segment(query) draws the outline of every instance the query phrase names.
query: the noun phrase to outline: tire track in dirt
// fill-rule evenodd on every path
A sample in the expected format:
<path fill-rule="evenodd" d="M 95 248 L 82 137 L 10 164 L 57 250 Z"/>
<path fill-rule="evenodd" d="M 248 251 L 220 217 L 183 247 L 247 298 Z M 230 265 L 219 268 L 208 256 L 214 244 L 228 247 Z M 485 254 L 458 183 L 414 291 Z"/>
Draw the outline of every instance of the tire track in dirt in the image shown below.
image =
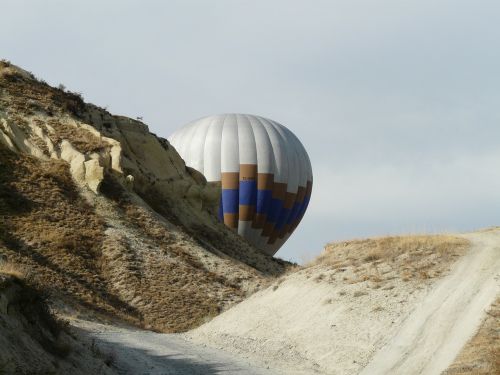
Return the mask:
<path fill-rule="evenodd" d="M 490 230 L 463 235 L 473 243 L 471 249 L 454 267 L 451 273 L 440 281 L 416 309 L 409 315 L 396 335 L 381 349 L 375 355 L 361 373 L 366 375 L 387 374 L 439 374 L 448 368 L 463 347 L 478 329 L 485 316 L 485 312 L 494 301 L 500 290 L 499 276 L 500 272 L 500 230 Z"/>

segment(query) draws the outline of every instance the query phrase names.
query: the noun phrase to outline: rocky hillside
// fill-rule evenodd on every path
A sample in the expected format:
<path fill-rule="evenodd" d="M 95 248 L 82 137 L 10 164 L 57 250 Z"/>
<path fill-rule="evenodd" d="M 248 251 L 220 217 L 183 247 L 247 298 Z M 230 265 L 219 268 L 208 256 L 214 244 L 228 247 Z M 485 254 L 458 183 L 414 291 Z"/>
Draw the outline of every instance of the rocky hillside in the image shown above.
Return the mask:
<path fill-rule="evenodd" d="M 77 314 L 98 313 L 102 316 L 117 317 L 141 326 L 165 332 L 183 331 L 196 326 L 258 289 L 271 277 L 281 274 L 288 264 L 261 253 L 218 222 L 213 215 L 220 187 L 209 185 L 201 175 L 187 168 L 175 150 L 167 141 L 152 134 L 142 122 L 111 114 L 104 109 L 84 102 L 80 95 L 52 87 L 25 71 L 2 60 L 0 70 L 0 255 L 29 274 L 33 285 L 46 291 L 54 303 Z"/>

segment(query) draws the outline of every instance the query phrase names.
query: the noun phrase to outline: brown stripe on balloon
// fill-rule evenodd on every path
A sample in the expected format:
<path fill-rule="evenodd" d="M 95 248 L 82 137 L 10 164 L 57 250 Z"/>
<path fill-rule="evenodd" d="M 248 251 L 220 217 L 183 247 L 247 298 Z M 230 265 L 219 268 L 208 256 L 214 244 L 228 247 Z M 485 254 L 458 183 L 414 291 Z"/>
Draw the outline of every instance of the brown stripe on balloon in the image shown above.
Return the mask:
<path fill-rule="evenodd" d="M 297 203 L 302 203 L 304 199 L 306 192 L 306 187 L 300 186 L 299 186 L 297 191 L 296 202 Z"/>
<path fill-rule="evenodd" d="M 302 186 L 298 186 L 297 192 L 295 195 L 295 201 L 293 202 L 292 209 L 292 211 L 296 204 L 300 204 L 303 202 L 306 192 L 306 187 Z M 278 237 L 281 239 L 284 238 L 285 234 L 290 232 L 293 225 L 293 221 L 292 223 L 286 223 L 282 229 L 281 229 Z"/>
<path fill-rule="evenodd" d="M 283 209 L 288 209 L 290 210 L 289 214 L 291 214 L 291 209 L 293 208 L 294 202 L 295 204 L 297 194 L 296 193 L 286 192 L 283 207 Z M 281 234 L 284 230 L 285 225 L 286 227 L 286 221 L 284 225 L 279 231 L 276 227 L 273 231 L 270 236 L 270 244 L 274 243 L 275 241 Z M 287 217 L 286 220 L 288 219 Z"/>
<path fill-rule="evenodd" d="M 241 181 L 255 181 L 257 178 L 257 165 L 253 164 L 240 164 L 240 168 L 239 179 Z M 239 204 L 239 220 L 244 221 L 252 221 L 255 213 L 255 205 L 243 205 Z M 256 189 L 253 186 L 252 190 L 256 193 L 253 189 Z M 239 194 L 242 194 L 241 189 Z"/>
<path fill-rule="evenodd" d="M 295 202 L 297 193 L 286 192 L 285 197 L 284 205 L 283 208 L 291 209 L 293 206 Z"/>
<path fill-rule="evenodd" d="M 289 229 L 293 226 L 290 224 L 285 224 L 281 230 L 279 231 L 279 235 L 277 236 L 281 239 L 285 237 L 284 236 L 291 230 Z"/>
<path fill-rule="evenodd" d="M 265 222 L 261 236 L 267 237 L 271 235 L 274 229 L 274 223 Z"/>
<path fill-rule="evenodd" d="M 272 198 L 275 199 L 285 200 L 286 192 L 287 188 L 287 184 L 286 183 L 274 182 L 272 190 Z"/>
<path fill-rule="evenodd" d="M 275 243 L 278 237 L 277 233 L 275 232 L 273 232 L 269 238 L 267 242 L 267 244 L 271 244 L 271 245 Z"/>
<path fill-rule="evenodd" d="M 270 245 L 274 245 L 274 244 L 278 238 L 278 232 L 275 230 L 274 230 L 269 237 L 268 241 L 267 239 L 267 244 Z"/>
<path fill-rule="evenodd" d="M 240 164 L 240 168 L 239 177 L 240 181 L 248 181 L 246 180 L 255 181 L 257 178 L 257 165 L 253 164 Z"/>
<path fill-rule="evenodd" d="M 257 173 L 257 190 L 258 188 L 257 195 L 259 190 L 272 190 L 273 185 L 274 181 L 274 175 L 271 173 Z M 255 213 L 254 218 L 252 225 L 252 228 L 259 229 L 263 228 L 266 221 L 267 216 L 267 211 L 268 207 L 265 207 L 266 213 Z"/>
<path fill-rule="evenodd" d="M 291 229 L 290 227 L 289 233 L 293 232 L 296 228 L 302 219 L 305 213 L 305 209 L 296 219 L 292 224 Z M 312 181 L 307 181 L 306 190 L 304 200 L 306 197 L 310 198 L 312 191 Z"/>
<path fill-rule="evenodd" d="M 259 213 L 255 213 L 252 225 L 252 228 L 258 229 L 262 229 L 264 226 L 266 219 L 266 214 Z"/>
<path fill-rule="evenodd" d="M 239 220 L 242 221 L 252 221 L 254 217 L 255 211 L 255 206 L 245 205 L 239 205 Z"/>
<path fill-rule="evenodd" d="M 306 196 L 311 196 L 312 190 L 312 181 L 307 180 L 309 181 L 307 181 L 306 190 Z"/>
<path fill-rule="evenodd" d="M 274 199 L 278 199 L 284 201 L 286 195 L 287 185 L 288 184 L 284 183 L 275 182 L 273 185 L 272 190 L 272 198 Z M 268 219 L 270 215 L 267 215 L 266 219 L 266 223 L 264 225 L 263 229 L 262 236 L 270 236 L 274 230 L 275 223 L 268 222 L 267 219 Z M 279 214 L 276 218 L 276 220 L 279 216 Z"/>
<path fill-rule="evenodd" d="M 238 216 L 240 215 L 233 213 L 224 213 L 224 224 L 230 228 L 232 229 L 236 229 L 238 226 Z"/>
<path fill-rule="evenodd" d="M 239 173 L 237 172 L 223 172 L 221 178 L 222 189 L 239 189 Z"/>
<path fill-rule="evenodd" d="M 270 173 L 258 173 L 257 176 L 257 189 L 260 190 L 272 190 L 274 182 L 274 175 Z"/>

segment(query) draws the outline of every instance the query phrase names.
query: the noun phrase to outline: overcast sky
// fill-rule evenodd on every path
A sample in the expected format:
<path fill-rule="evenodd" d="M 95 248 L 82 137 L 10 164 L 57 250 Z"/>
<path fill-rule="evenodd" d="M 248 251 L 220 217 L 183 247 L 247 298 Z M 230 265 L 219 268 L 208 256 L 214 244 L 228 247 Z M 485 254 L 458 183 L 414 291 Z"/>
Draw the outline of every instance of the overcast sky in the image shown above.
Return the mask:
<path fill-rule="evenodd" d="M 133 117 L 142 116 L 152 131 L 165 138 L 183 124 L 206 115 L 229 112 L 251 113 L 274 119 L 291 129 L 301 139 L 311 158 L 315 178 L 311 204 L 302 223 L 277 256 L 302 262 L 318 254 L 327 242 L 358 237 L 389 234 L 470 230 L 500 224 L 500 8 L 499 0 L 452 0 L 236 1 L 142 1 L 0 0 L 0 55 L 53 84 L 63 83 L 69 90 L 82 92 L 86 101 L 107 107 L 111 112 Z"/>

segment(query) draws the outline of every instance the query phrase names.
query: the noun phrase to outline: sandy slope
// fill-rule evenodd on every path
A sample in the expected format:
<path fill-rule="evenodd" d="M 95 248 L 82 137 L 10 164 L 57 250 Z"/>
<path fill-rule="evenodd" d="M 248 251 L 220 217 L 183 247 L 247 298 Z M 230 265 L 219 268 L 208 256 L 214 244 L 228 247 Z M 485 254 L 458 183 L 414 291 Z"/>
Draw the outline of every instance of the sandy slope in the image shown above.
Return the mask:
<path fill-rule="evenodd" d="M 305 373 L 332 374 L 404 374 L 438 374 L 449 366 L 457 354 L 475 332 L 484 317 L 485 311 L 499 293 L 500 251 L 500 229 L 464 235 L 473 243 L 471 249 L 455 263 L 447 276 L 434 282 L 392 280 L 390 285 L 376 289 L 370 289 L 368 284 L 349 284 L 336 274 L 310 275 L 303 271 L 290 275 L 280 284 L 260 292 L 201 327 L 188 334 L 190 339 L 259 359 L 265 363 L 285 369 L 289 372 L 301 370 Z"/>
<path fill-rule="evenodd" d="M 475 246 L 456 265 L 453 273 L 439 282 L 435 287 L 415 309 L 397 333 L 386 346 L 379 351 L 361 374 L 438 374 L 448 368 L 463 347 L 476 331 L 484 317 L 484 312 L 491 304 L 500 291 L 498 279 L 500 268 L 500 232 L 487 231 L 466 235 Z"/>
<path fill-rule="evenodd" d="M 90 346 L 95 347 L 105 358 L 109 358 L 116 373 L 121 374 L 140 375 L 144 374 L 151 375 L 212 375 L 224 373 L 239 375 L 282 375 L 282 374 L 248 362 L 224 352 L 188 342 L 175 334 L 162 334 L 131 328 L 106 325 L 88 321 L 76 320 L 71 323 L 74 328 L 84 340 L 88 341 Z"/>

